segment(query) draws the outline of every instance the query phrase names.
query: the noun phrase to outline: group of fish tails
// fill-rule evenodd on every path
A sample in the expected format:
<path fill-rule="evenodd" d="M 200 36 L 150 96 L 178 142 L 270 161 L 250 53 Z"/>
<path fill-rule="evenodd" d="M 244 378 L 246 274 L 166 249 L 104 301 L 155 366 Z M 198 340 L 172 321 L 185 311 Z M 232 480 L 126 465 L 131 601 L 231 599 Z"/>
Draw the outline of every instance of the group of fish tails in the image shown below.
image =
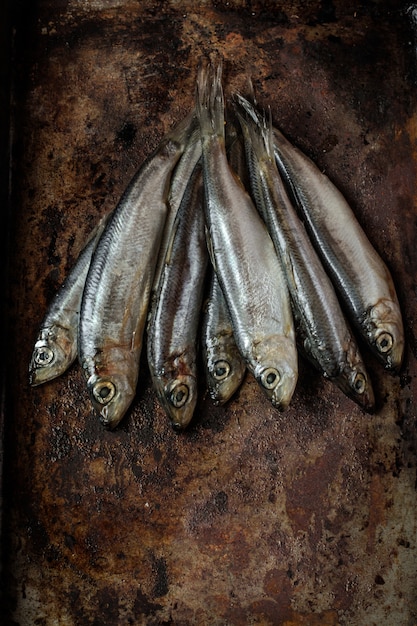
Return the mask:
<path fill-rule="evenodd" d="M 99 224 L 50 306 L 41 326 L 30 364 L 30 384 L 37 385 L 61 375 L 78 356 L 92 403 L 105 427 L 114 428 L 123 417 L 135 396 L 141 351 L 146 338 L 148 364 L 157 396 L 177 431 L 188 426 L 197 401 L 199 350 L 200 345 L 209 392 L 215 404 L 224 404 L 239 387 L 248 368 L 274 406 L 283 411 L 292 399 L 298 376 L 298 349 L 327 378 L 369 413 L 375 404 L 372 387 L 352 329 L 389 370 L 399 370 L 404 344 L 402 320 L 395 289 L 389 271 L 368 240 L 342 194 L 305 154 L 292 145 L 252 101 L 236 93 L 225 125 L 225 107 L 221 81 L 222 65 L 204 59 L 199 65 L 195 108 L 162 142 L 140 167 L 114 211 Z"/>

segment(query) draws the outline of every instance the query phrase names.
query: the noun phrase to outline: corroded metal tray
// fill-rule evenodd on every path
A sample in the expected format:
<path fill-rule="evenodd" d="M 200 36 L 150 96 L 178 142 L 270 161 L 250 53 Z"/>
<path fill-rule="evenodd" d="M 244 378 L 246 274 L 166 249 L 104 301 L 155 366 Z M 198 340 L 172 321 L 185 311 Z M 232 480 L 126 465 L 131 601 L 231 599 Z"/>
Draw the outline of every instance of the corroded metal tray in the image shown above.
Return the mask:
<path fill-rule="evenodd" d="M 406 626 L 417 623 L 416 580 L 416 438 L 417 346 L 416 155 L 415 28 L 417 8 L 396 2 L 166 2 L 122 0 L 42 0 L 16 19 L 14 79 L 12 94 L 12 165 L 8 334 L 4 450 L 3 575 L 6 624 L 194 625 Z M 290 408 L 282 414 L 272 409 L 249 374 L 236 398 L 223 408 L 214 408 L 203 388 L 193 423 L 184 434 L 174 434 L 154 395 L 145 363 L 132 409 L 115 432 L 105 432 L 93 414 L 78 364 L 56 381 L 35 389 L 29 387 L 27 370 L 34 339 L 47 305 L 99 218 L 113 208 L 137 168 L 163 134 L 192 107 L 197 64 L 201 54 L 215 49 L 223 53 L 226 93 L 243 87 L 251 75 L 260 104 L 270 106 L 275 123 L 325 171 L 347 196 L 367 234 L 393 273 L 404 315 L 407 345 L 402 374 L 393 377 L 366 355 L 378 402 L 376 414 L 368 416 L 302 361 L 298 385 Z"/>

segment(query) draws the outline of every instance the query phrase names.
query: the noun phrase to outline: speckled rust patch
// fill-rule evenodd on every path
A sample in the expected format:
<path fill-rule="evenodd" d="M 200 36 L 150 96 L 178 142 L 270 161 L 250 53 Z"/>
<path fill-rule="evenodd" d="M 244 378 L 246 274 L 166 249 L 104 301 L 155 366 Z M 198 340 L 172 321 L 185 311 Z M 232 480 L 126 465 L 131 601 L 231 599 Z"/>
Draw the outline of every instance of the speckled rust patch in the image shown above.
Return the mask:
<path fill-rule="evenodd" d="M 167 2 L 111 0 L 53 2 L 44 0 L 30 7 L 16 23 L 16 76 L 13 99 L 12 231 L 10 235 L 10 297 L 5 449 L 4 584 L 8 624 L 51 626 L 55 624 L 217 626 L 275 625 L 290 626 L 407 626 L 417 621 L 416 582 L 416 359 L 417 263 L 415 38 L 413 10 L 394 2 Z M 369 353 L 365 355 L 379 404 L 374 416 L 367 415 L 301 360 L 299 382 L 290 408 L 282 414 L 274 410 L 249 374 L 236 397 L 223 408 L 215 407 L 202 387 L 194 422 L 182 435 L 174 434 L 153 393 L 146 363 L 142 364 L 136 399 L 126 417 L 113 433 L 103 430 L 91 408 L 82 374 L 77 363 L 60 379 L 33 389 L 28 384 L 28 364 L 37 329 L 48 304 L 99 218 L 114 207 L 135 171 L 163 135 L 193 107 L 196 68 L 201 54 L 217 50 L 223 55 L 226 96 L 236 89 L 246 91 L 250 77 L 260 104 L 270 108 L 275 123 L 324 170 L 343 191 L 373 243 L 393 273 L 404 315 L 407 346 L 401 376 L 386 374 Z"/>

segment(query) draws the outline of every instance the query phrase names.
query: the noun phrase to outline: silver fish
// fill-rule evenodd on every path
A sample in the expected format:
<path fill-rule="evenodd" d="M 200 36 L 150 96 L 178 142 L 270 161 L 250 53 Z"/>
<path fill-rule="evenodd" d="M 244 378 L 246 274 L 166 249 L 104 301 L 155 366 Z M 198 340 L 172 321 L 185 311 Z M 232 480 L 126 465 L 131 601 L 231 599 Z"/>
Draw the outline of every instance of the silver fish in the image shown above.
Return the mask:
<path fill-rule="evenodd" d="M 404 341 L 403 322 L 394 283 L 387 267 L 371 244 L 358 222 L 351 208 L 342 194 L 338 189 L 305 154 L 290 143 L 278 129 L 274 129 L 274 140 L 275 156 L 278 167 L 289 188 L 315 246 L 321 256 L 327 270 L 348 311 L 353 324 L 358 328 L 367 343 L 386 368 L 395 370 L 399 368 L 403 359 Z"/>
<path fill-rule="evenodd" d="M 172 228 L 180 205 L 189 181 L 195 167 L 201 156 L 201 146 L 199 126 L 196 116 L 194 115 L 191 120 L 189 131 L 189 138 L 183 153 L 173 171 L 168 196 L 168 205 L 169 209 L 164 228 L 163 236 L 154 277 L 153 293 L 157 293 L 160 277 L 164 266 L 167 249 L 172 239 Z"/>
<path fill-rule="evenodd" d="M 298 370 L 293 322 L 285 279 L 271 239 L 249 196 L 229 166 L 225 150 L 224 111 L 223 93 L 221 83 L 221 63 L 217 64 L 216 72 L 206 61 L 200 65 L 197 82 L 197 110 L 201 129 L 203 160 L 203 172 L 206 200 L 205 204 L 209 252 L 230 312 L 237 345 L 251 372 L 274 405 L 284 410 L 289 403 L 296 385 Z"/>
<path fill-rule="evenodd" d="M 204 309 L 202 325 L 202 341 L 203 363 L 207 385 L 211 398 L 216 405 L 221 405 L 227 402 L 234 394 L 240 386 L 246 373 L 246 365 L 240 353 L 235 341 L 232 323 L 225 299 L 215 272 L 212 270 L 208 297 Z M 231 117 L 229 112 L 229 116 L 226 122 L 227 133 L 226 138 L 226 153 L 231 168 L 237 175 L 244 186 L 247 179 L 247 172 L 243 142 L 235 116 Z"/>
<path fill-rule="evenodd" d="M 212 272 L 208 297 L 204 312 L 202 324 L 202 341 L 203 361 L 208 389 L 213 402 L 217 405 L 222 405 L 230 399 L 242 383 L 246 370 L 246 366 L 237 347 L 234 336 L 232 323 L 225 299 L 216 275 Z"/>
<path fill-rule="evenodd" d="M 77 355 L 77 345 L 78 321 L 82 292 L 93 252 L 106 224 L 107 216 L 101 221 L 90 237 L 64 282 L 55 295 L 42 322 L 34 347 L 29 368 L 29 378 L 31 386 L 36 386 L 51 380 L 63 374 L 75 360 Z"/>
<path fill-rule="evenodd" d="M 238 112 L 243 131 L 250 174 L 252 192 L 258 209 L 269 229 L 286 276 L 294 313 L 303 337 L 303 348 L 324 376 L 332 380 L 350 397 L 368 411 L 373 408 L 374 398 L 371 383 L 354 337 L 347 324 L 332 284 L 326 273 L 302 223 L 289 199 L 275 162 L 272 132 L 272 127 L 243 97 L 237 97 L 240 105 Z"/>
<path fill-rule="evenodd" d="M 139 362 L 150 294 L 163 230 L 168 211 L 167 196 L 172 171 L 184 149 L 187 141 L 190 118 L 186 118 L 168 135 L 153 154 L 145 160 L 127 188 L 106 227 L 94 252 L 86 280 L 81 306 L 79 326 L 79 357 L 86 379 L 91 401 L 103 424 L 112 429 L 119 423 L 132 401 L 135 393 L 139 370 Z"/>
<path fill-rule="evenodd" d="M 204 214 L 202 206 L 202 190 L 201 165 L 197 164 L 184 194 L 172 228 L 171 241 L 167 248 L 167 253 L 149 319 L 147 348 L 149 366 L 154 386 L 160 401 L 171 420 L 174 430 L 182 430 L 188 425 L 193 415 L 197 399 L 197 338 L 208 257 L 205 239 L 204 224 Z"/>

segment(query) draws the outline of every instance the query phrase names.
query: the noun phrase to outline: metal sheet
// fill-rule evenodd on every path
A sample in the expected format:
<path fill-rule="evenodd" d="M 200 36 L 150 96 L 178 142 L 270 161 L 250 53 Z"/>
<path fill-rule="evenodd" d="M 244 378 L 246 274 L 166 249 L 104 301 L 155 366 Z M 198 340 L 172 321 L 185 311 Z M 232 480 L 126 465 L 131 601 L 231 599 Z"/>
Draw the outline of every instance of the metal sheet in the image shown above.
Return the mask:
<path fill-rule="evenodd" d="M 13 144 L 10 296 L 6 391 L 4 561 L 6 610 L 10 624 L 191 625 L 410 625 L 416 622 L 416 342 L 416 123 L 414 9 L 398 8 L 397 2 L 193 2 L 42 0 L 16 24 L 15 86 L 13 92 Z M 216 49 L 225 56 L 225 90 L 244 89 L 251 76 L 261 105 L 270 106 L 274 120 L 295 143 L 305 150 L 345 193 L 369 237 L 393 273 L 404 313 L 407 347 L 401 376 L 391 376 L 366 354 L 378 401 L 376 415 L 368 416 L 303 362 L 292 406 L 283 415 L 272 409 L 249 374 L 237 397 L 224 408 L 214 408 L 203 388 L 193 424 L 183 435 L 173 433 L 153 393 L 144 363 L 133 408 L 115 432 L 104 432 L 91 409 L 78 365 L 59 379 L 36 389 L 29 388 L 27 370 L 35 334 L 48 304 L 98 219 L 115 205 L 137 167 L 165 133 L 193 104 L 196 69 L 200 54 Z"/>

